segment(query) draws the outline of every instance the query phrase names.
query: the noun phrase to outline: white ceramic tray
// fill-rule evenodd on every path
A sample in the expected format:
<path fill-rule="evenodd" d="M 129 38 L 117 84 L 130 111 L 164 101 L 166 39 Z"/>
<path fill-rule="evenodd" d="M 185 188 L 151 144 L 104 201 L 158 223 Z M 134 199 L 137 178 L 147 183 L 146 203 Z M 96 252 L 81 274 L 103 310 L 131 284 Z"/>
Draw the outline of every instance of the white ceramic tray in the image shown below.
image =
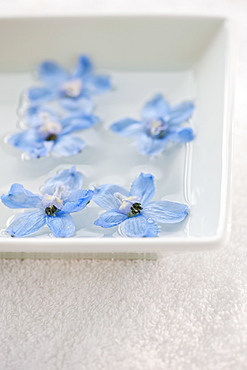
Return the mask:
<path fill-rule="evenodd" d="M 231 123 L 233 72 L 232 30 L 227 20 L 218 18 L 157 16 L 106 16 L 51 18 L 28 18 L 0 19 L 0 133 L 1 137 L 0 156 L 1 179 L 0 192 L 5 194 L 12 183 L 19 182 L 32 192 L 37 192 L 41 184 L 60 169 L 70 168 L 73 163 L 84 173 L 84 188 L 111 182 L 128 187 L 140 172 L 150 172 L 156 176 L 157 199 L 165 199 L 189 204 L 191 212 L 182 224 L 161 227 L 159 238 L 124 238 L 119 236 L 116 227 L 110 230 L 91 225 L 90 220 L 96 219 L 100 209 L 93 204 L 89 205 L 89 216 L 85 221 L 83 230 L 78 227 L 75 237 L 66 239 L 51 238 L 48 232 L 43 230 L 34 237 L 20 238 L 0 237 L 0 257 L 63 258 L 67 257 L 78 258 L 82 257 L 153 258 L 156 254 L 171 250 L 197 250 L 208 249 L 222 245 L 226 240 L 229 218 L 229 197 L 231 154 Z M 103 121 L 89 132 L 84 131 L 81 135 L 89 144 L 89 148 L 79 155 L 65 159 L 49 158 L 42 159 L 37 167 L 37 160 L 23 161 L 19 152 L 5 144 L 4 138 L 16 129 L 18 100 L 22 90 L 32 84 L 32 73 L 40 62 L 46 59 L 52 59 L 66 66 L 73 66 L 79 53 L 85 53 L 91 56 L 95 64 L 112 76 L 115 90 L 96 98 L 96 112 Z M 111 123 L 126 116 L 138 118 L 141 106 L 157 92 L 164 94 L 173 105 L 185 100 L 195 100 L 196 110 L 191 121 L 196 133 L 196 140 L 176 150 L 169 150 L 154 160 L 138 154 L 129 140 L 121 138 L 107 130 Z M 14 212 L 0 203 L 0 230 L 4 229 L 9 218 Z M 83 216 L 83 212 L 73 216 L 77 226 Z"/>

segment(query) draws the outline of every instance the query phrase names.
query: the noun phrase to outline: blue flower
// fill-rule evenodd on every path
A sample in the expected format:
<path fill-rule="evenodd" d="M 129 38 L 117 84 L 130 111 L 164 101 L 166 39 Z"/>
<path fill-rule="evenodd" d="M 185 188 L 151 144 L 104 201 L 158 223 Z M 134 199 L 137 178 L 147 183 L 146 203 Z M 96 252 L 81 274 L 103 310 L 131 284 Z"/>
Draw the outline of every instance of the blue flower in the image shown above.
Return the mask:
<path fill-rule="evenodd" d="M 56 63 L 52 61 L 45 61 L 38 66 L 38 77 L 43 82 L 44 86 L 30 88 L 27 92 L 29 100 L 34 103 L 41 103 L 52 100 L 58 99 L 63 108 L 69 110 L 85 109 L 86 106 L 92 104 L 90 98 L 91 95 L 103 93 L 111 88 L 110 78 L 108 76 L 94 75 L 92 63 L 88 57 L 84 55 L 79 56 L 75 70 L 70 74 L 64 69 Z"/>
<path fill-rule="evenodd" d="M 92 198 L 94 193 L 92 190 L 85 190 L 81 189 L 83 179 L 81 173 L 73 167 L 71 169 L 63 171 L 46 182 L 42 190 L 42 195 L 34 194 L 26 189 L 20 184 L 16 183 L 12 185 L 7 195 L 0 196 L 3 204 L 12 209 L 16 209 L 25 208 L 30 210 L 20 214 L 19 213 L 5 231 L 13 237 L 24 237 L 32 234 L 36 232 L 45 225 L 49 227 L 52 233 L 57 237 L 69 237 L 73 235 L 75 231 L 75 225 L 70 213 L 77 212 L 85 208 Z"/>
<path fill-rule="evenodd" d="M 26 119 L 27 123 L 31 128 L 27 130 L 13 134 L 8 140 L 9 143 L 23 151 L 28 153 L 31 158 L 45 157 L 52 152 L 64 157 L 74 155 L 82 151 L 86 145 L 82 139 L 71 134 L 75 131 L 86 129 L 90 127 L 99 121 L 98 117 L 91 114 L 87 114 L 78 111 L 65 117 L 60 120 L 56 113 L 50 109 L 40 106 L 32 106 L 27 110 Z"/>
<path fill-rule="evenodd" d="M 180 125 L 191 117 L 194 110 L 194 104 L 190 101 L 182 103 L 172 108 L 160 93 L 150 101 L 145 104 L 141 113 L 142 120 L 141 121 L 130 118 L 123 119 L 111 125 L 111 130 L 120 135 L 126 137 L 135 137 L 137 150 L 142 154 L 153 156 L 162 152 L 167 146 L 169 142 L 180 143 L 188 142 L 194 139 L 194 133 L 192 129 L 188 127 L 180 127 Z"/>
<path fill-rule="evenodd" d="M 126 236 L 135 237 L 153 237 L 158 235 L 158 227 L 157 223 L 177 223 L 183 221 L 188 213 L 188 206 L 184 204 L 167 201 L 151 201 L 155 193 L 154 176 L 148 173 L 141 173 L 136 180 L 132 183 L 130 192 L 121 186 L 111 184 L 103 185 L 95 189 L 94 202 L 101 207 L 106 210 L 94 223 L 95 225 L 107 228 L 121 224 L 121 230 Z"/>

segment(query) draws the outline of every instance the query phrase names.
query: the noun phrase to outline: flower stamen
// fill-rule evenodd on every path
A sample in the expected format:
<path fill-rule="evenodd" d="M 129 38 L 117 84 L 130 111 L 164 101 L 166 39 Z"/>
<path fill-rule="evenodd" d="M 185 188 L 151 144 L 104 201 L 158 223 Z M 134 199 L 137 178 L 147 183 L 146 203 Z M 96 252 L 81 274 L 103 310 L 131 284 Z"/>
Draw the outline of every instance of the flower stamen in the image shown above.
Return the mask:
<path fill-rule="evenodd" d="M 57 187 L 55 192 L 53 195 L 45 194 L 42 199 L 41 203 L 45 210 L 45 212 L 47 215 L 54 216 L 57 211 L 62 209 L 64 203 L 62 199 L 62 189 L 61 189 L 58 187 Z"/>
<path fill-rule="evenodd" d="M 47 141 L 55 141 L 57 139 L 57 135 L 55 134 L 51 134 L 44 140 Z"/>
<path fill-rule="evenodd" d="M 147 131 L 150 137 L 151 136 L 153 138 L 160 139 L 164 137 L 168 130 L 168 124 L 162 119 L 153 119 L 147 122 Z"/>
<path fill-rule="evenodd" d="M 55 216 L 56 213 L 58 209 L 55 205 L 51 205 L 53 206 L 49 206 L 45 208 L 45 213 L 50 216 Z"/>
<path fill-rule="evenodd" d="M 141 203 L 135 203 L 131 206 L 130 211 L 127 215 L 130 217 L 136 216 L 136 215 L 140 214 L 143 208 L 141 205 Z"/>
<path fill-rule="evenodd" d="M 134 203 L 131 207 L 131 212 L 134 214 L 139 214 L 143 208 L 142 209 L 141 203 Z"/>
<path fill-rule="evenodd" d="M 115 193 L 114 196 L 120 203 L 119 210 L 120 212 L 125 214 L 129 217 L 132 217 L 137 215 L 140 214 L 143 208 L 142 209 L 141 203 L 139 203 L 140 198 L 137 196 L 132 196 L 126 197 L 119 193 Z"/>
<path fill-rule="evenodd" d="M 62 130 L 62 126 L 59 122 L 55 122 L 51 121 L 48 119 L 47 120 L 45 119 L 42 124 L 39 128 L 38 130 L 40 135 L 42 136 L 45 141 L 55 141 Z"/>
<path fill-rule="evenodd" d="M 82 90 L 83 85 L 81 79 L 73 79 L 73 80 L 66 82 L 62 85 L 62 93 L 70 97 L 75 98 L 79 96 Z"/>

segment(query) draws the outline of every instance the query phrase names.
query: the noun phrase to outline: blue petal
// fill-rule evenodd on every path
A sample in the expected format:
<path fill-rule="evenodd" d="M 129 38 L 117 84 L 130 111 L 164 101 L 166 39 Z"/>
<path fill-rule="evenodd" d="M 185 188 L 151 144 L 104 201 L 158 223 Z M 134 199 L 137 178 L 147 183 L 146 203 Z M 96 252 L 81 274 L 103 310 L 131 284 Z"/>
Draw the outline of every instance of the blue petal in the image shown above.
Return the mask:
<path fill-rule="evenodd" d="M 178 127 L 176 128 L 170 129 L 168 134 L 167 135 L 167 139 L 175 143 L 183 143 L 191 141 L 194 139 L 194 133 L 192 129 L 190 128 L 182 128 Z"/>
<path fill-rule="evenodd" d="M 87 55 L 80 55 L 78 58 L 77 64 L 75 70 L 73 74 L 73 77 L 81 77 L 85 75 L 86 74 L 91 73 L 93 68 L 92 63 L 90 59 Z"/>
<path fill-rule="evenodd" d="M 92 115 L 86 115 L 83 113 L 79 113 L 67 117 L 61 120 L 61 123 L 63 127 L 64 127 L 62 131 L 62 135 L 71 133 L 72 132 L 80 130 L 89 128 L 95 124 L 99 121 L 99 117 Z"/>
<path fill-rule="evenodd" d="M 69 111 L 78 111 L 82 112 L 87 115 L 91 114 L 94 106 L 92 101 L 88 96 L 84 95 L 77 98 L 67 97 L 65 97 L 60 99 L 59 102 L 62 108 Z"/>
<path fill-rule="evenodd" d="M 49 119 L 53 121 L 53 120 L 57 121 L 58 119 L 58 114 L 54 111 L 44 106 L 38 105 L 31 105 L 27 110 L 25 115 L 25 119 L 27 123 L 30 127 L 36 127 L 42 124 L 42 115 L 46 114 L 49 118 Z"/>
<path fill-rule="evenodd" d="M 28 130 L 27 130 L 16 133 L 11 136 L 8 140 L 9 143 L 13 146 L 26 152 L 28 152 L 34 148 L 40 141 L 36 131 L 32 129 Z"/>
<path fill-rule="evenodd" d="M 146 232 L 145 237 L 156 237 L 158 235 L 158 231 L 159 231 L 157 223 L 153 220 L 152 221 L 149 217 L 147 221 L 148 223 L 148 227 Z"/>
<path fill-rule="evenodd" d="M 81 138 L 75 136 L 69 135 L 64 135 L 59 137 L 56 141 L 54 146 L 53 151 L 64 157 L 75 155 L 81 152 L 85 148 L 86 144 Z"/>
<path fill-rule="evenodd" d="M 142 213 L 147 217 L 149 217 L 155 221 L 159 223 L 177 223 L 183 221 L 186 216 L 187 216 L 189 209 L 187 205 L 179 203 L 167 201 L 159 201 L 157 202 L 152 202 L 146 205 L 143 210 Z"/>
<path fill-rule="evenodd" d="M 32 129 L 28 130 L 26 130 L 15 134 L 10 137 L 8 141 L 10 144 L 19 149 L 25 152 L 29 153 L 30 157 L 33 158 L 38 158 L 47 156 L 47 154 L 51 151 L 54 144 L 54 142 L 52 141 L 41 141 L 36 131 Z"/>
<path fill-rule="evenodd" d="M 120 205 L 119 201 L 114 197 L 115 192 L 116 193 L 120 193 L 125 196 L 128 196 L 129 192 L 124 187 L 117 185 L 110 184 L 106 184 L 94 189 L 94 194 L 95 192 L 93 199 L 95 203 L 101 207 L 106 210 L 118 209 Z"/>
<path fill-rule="evenodd" d="M 136 147 L 138 151 L 142 154 L 150 156 L 154 156 L 160 154 L 166 147 L 169 141 L 167 135 L 163 138 L 159 139 L 155 139 L 151 137 L 145 133 L 144 133 L 137 136 L 136 141 Z"/>
<path fill-rule="evenodd" d="M 54 236 L 59 237 L 70 237 L 74 234 L 75 230 L 75 225 L 72 217 L 68 214 L 60 214 L 62 215 L 57 214 L 56 216 L 46 216 L 46 222 L 47 224 Z"/>
<path fill-rule="evenodd" d="M 149 201 L 153 198 L 155 192 L 154 177 L 152 174 L 148 173 L 141 173 L 133 183 L 132 183 L 129 195 L 132 196 L 140 196 L 140 203 L 143 205 Z"/>
<path fill-rule="evenodd" d="M 89 75 L 91 76 L 86 76 L 84 79 L 84 85 L 85 93 L 92 94 L 99 94 L 111 89 L 111 84 L 110 77 L 106 76 L 97 76 Z"/>
<path fill-rule="evenodd" d="M 36 210 L 32 212 L 26 212 L 21 214 L 17 216 L 6 230 L 7 233 L 14 237 L 24 237 L 32 234 L 36 232 L 42 227 L 45 225 L 46 221 L 44 212 L 40 210 Z"/>
<path fill-rule="evenodd" d="M 95 225 L 100 226 L 104 228 L 109 228 L 118 225 L 122 222 L 126 220 L 129 217 L 126 215 L 121 213 L 116 210 L 112 210 L 104 213 L 94 222 Z"/>
<path fill-rule="evenodd" d="M 188 120 L 192 115 L 195 108 L 194 103 L 189 101 L 180 104 L 172 108 L 169 114 L 169 118 L 168 123 L 171 124 L 179 124 L 184 122 Z"/>
<path fill-rule="evenodd" d="M 45 141 L 41 142 L 37 142 L 32 148 L 29 148 L 28 152 L 30 157 L 33 158 L 37 158 L 46 157 L 52 150 L 54 143 L 53 141 Z"/>
<path fill-rule="evenodd" d="M 40 79 L 46 84 L 52 86 L 56 86 L 60 84 L 65 81 L 68 77 L 68 75 L 66 71 L 60 66 L 56 63 L 51 61 L 43 61 L 38 68 L 38 74 Z"/>
<path fill-rule="evenodd" d="M 79 190 L 81 188 L 83 181 L 83 177 L 81 172 L 77 171 L 75 166 L 74 166 L 69 169 L 65 170 L 64 170 L 60 172 L 55 176 L 49 179 L 45 184 L 42 189 L 42 193 L 44 194 L 48 194 L 53 195 L 55 192 L 58 185 L 58 184 L 62 184 L 66 187 L 67 187 L 70 192 Z"/>
<path fill-rule="evenodd" d="M 52 100 L 56 99 L 58 96 L 58 92 L 52 89 L 44 87 L 34 87 L 27 90 L 27 95 L 30 101 L 36 103 L 41 103 Z"/>
<path fill-rule="evenodd" d="M 152 237 L 157 236 L 158 232 L 158 228 L 156 223 L 151 220 L 150 223 L 147 218 L 142 215 L 138 215 L 138 216 L 128 218 L 128 219 L 124 221 L 121 225 L 121 229 L 123 233 L 127 236 L 132 237 Z"/>
<path fill-rule="evenodd" d="M 4 205 L 8 207 L 13 209 L 24 208 L 34 208 L 38 206 L 40 202 L 40 197 L 25 189 L 21 184 L 16 183 L 11 186 L 11 187 L 9 191 L 6 195 L 1 195 L 1 199 Z"/>
<path fill-rule="evenodd" d="M 111 125 L 110 129 L 114 132 L 122 136 L 127 137 L 134 137 L 144 130 L 144 126 L 143 122 L 129 118 L 125 118 L 125 119 L 120 120 Z"/>
<path fill-rule="evenodd" d="M 86 206 L 91 200 L 94 194 L 95 193 L 91 190 L 77 190 L 79 191 L 72 192 L 72 194 L 65 200 L 64 205 L 61 211 L 63 213 L 68 213 L 77 212 L 85 208 Z"/>
<path fill-rule="evenodd" d="M 163 118 L 170 113 L 170 107 L 168 103 L 161 94 L 157 94 L 152 100 L 147 102 L 144 106 L 141 112 L 141 117 L 146 120 L 149 120 L 155 118 Z"/>

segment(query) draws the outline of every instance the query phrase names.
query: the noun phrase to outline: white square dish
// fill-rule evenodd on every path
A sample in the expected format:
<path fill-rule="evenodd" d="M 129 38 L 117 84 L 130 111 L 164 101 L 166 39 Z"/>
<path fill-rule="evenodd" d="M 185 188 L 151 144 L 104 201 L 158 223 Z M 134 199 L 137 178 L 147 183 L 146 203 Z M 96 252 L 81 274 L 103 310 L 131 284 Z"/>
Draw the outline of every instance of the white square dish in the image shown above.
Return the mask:
<path fill-rule="evenodd" d="M 60 169 L 68 168 L 74 164 L 85 175 L 85 187 L 112 182 L 129 188 L 130 184 L 140 172 L 152 172 L 156 177 L 157 198 L 189 203 L 190 213 L 183 225 L 161 226 L 159 238 L 125 238 L 118 236 L 116 229 L 107 232 L 85 221 L 83 230 L 78 228 L 75 237 L 66 239 L 52 238 L 45 232 L 34 237 L 20 238 L 0 237 L 0 256 L 8 258 L 14 257 L 41 258 L 92 258 L 151 258 L 160 253 L 170 250 L 200 250 L 218 247 L 225 242 L 228 228 L 230 185 L 233 67 L 232 31 L 228 20 L 219 18 L 157 16 L 85 16 L 87 17 L 7 18 L 0 19 L 0 122 L 1 146 L 0 165 L 2 176 L 0 187 L 1 194 L 6 193 L 13 182 L 22 183 L 27 189 L 37 192 L 41 184 Z M 15 130 L 18 102 L 21 92 L 32 83 L 32 73 L 40 62 L 46 59 L 51 59 L 70 67 L 81 52 L 91 56 L 96 65 L 113 78 L 115 90 L 96 99 L 96 113 L 102 118 L 102 124 L 90 133 L 82 133 L 89 145 L 88 151 L 68 159 L 46 158 L 37 167 L 37 161 L 23 162 L 19 153 L 8 148 L 3 139 Z M 109 124 L 125 116 L 138 117 L 142 104 L 158 92 L 164 94 L 172 104 L 187 100 L 195 100 L 196 110 L 191 122 L 196 132 L 196 140 L 177 149 L 165 152 L 155 160 L 137 154 L 133 145 L 129 145 L 129 140 L 117 137 L 108 131 Z M 0 204 L 0 229 L 4 229 L 9 218 L 13 215 L 13 211 Z M 90 217 L 94 218 L 100 209 L 90 204 Z M 121 145 L 127 150 L 118 150 Z M 98 150 L 92 150 L 95 144 Z"/>

